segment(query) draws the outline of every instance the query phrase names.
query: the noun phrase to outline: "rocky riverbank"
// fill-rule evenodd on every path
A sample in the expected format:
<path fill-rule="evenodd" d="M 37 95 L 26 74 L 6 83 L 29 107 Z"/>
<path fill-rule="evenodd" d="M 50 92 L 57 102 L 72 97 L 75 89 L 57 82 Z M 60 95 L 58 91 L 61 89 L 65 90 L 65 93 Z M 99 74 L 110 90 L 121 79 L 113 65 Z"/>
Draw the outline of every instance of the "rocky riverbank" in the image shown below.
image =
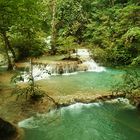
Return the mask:
<path fill-rule="evenodd" d="M 52 90 L 53 88 L 53 86 L 48 88 L 46 84 L 44 86 L 41 82 L 41 89 L 48 92 L 47 93 L 47 94 L 54 99 L 57 103 L 58 104 L 54 104 L 50 99 L 49 101 L 47 96 L 44 96 L 41 100 L 37 101 L 25 100 L 25 98 L 21 97 L 20 96 L 19 100 L 16 100 L 16 93 L 15 96 L 11 96 L 11 92 L 13 88 L 14 85 L 11 85 L 10 82 L 11 76 L 15 73 L 11 73 L 5 72 L 1 74 L 0 75 L 0 79 L 2 79 L 1 83 L 0 81 L 1 86 L 0 91 L 1 98 L 0 99 L 0 116 L 5 119 L 11 122 L 16 125 L 18 122 L 25 119 L 35 115 L 38 113 L 45 113 L 50 111 L 50 110 L 66 106 L 77 103 L 77 102 L 82 103 L 89 103 L 100 102 L 113 99 L 120 97 L 125 97 L 125 95 L 120 93 L 118 94 L 112 94 L 111 92 L 107 92 L 103 91 L 103 90 L 99 92 L 95 90 L 95 92 L 93 91 L 92 90 L 89 94 L 88 90 L 87 93 L 80 91 L 78 92 L 65 94 L 65 95 L 62 93 L 61 92 L 57 93 L 57 89 Z M 133 100 L 132 104 L 133 104 L 139 107 L 140 99 L 140 98 L 135 97 Z M 22 86 L 25 84 L 21 83 Z M 55 83 L 51 84 L 54 85 L 54 84 Z"/>
<path fill-rule="evenodd" d="M 58 107 L 68 106 L 72 104 L 79 103 L 77 102 L 84 103 L 92 103 L 96 102 L 109 100 L 121 97 L 125 97 L 125 95 L 120 93 L 121 94 L 114 94 L 114 95 L 110 93 L 105 93 L 107 94 L 101 94 L 85 95 L 78 95 L 80 94 L 76 95 L 72 95 L 60 96 L 57 97 L 56 95 L 55 99 L 58 100 Z"/>

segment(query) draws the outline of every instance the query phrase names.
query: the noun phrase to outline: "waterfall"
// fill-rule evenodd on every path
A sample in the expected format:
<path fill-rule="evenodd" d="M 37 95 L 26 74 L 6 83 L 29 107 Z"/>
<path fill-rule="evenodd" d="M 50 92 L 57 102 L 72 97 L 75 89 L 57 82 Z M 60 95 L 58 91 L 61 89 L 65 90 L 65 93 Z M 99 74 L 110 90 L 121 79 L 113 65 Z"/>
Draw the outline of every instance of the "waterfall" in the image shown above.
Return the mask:
<path fill-rule="evenodd" d="M 67 62 L 60 62 L 48 64 L 45 69 L 52 75 L 57 75 L 62 74 L 66 75 L 71 74 L 77 71 L 78 63 L 76 62 L 69 62 L 65 61 Z"/>
<path fill-rule="evenodd" d="M 78 61 L 58 61 L 52 62 L 45 64 L 46 63 L 41 63 L 37 62 L 33 64 L 33 76 L 35 80 L 39 80 L 49 78 L 51 74 L 52 75 L 69 75 L 77 73 L 79 71 L 84 71 L 97 72 L 101 72 L 105 71 L 105 68 L 101 66 L 98 65 L 91 57 L 91 55 L 88 49 L 77 49 L 77 52 L 74 54 L 72 54 L 72 57 L 75 56 L 79 58 L 81 62 L 80 64 Z M 22 79 L 23 82 L 25 82 L 29 81 L 29 74 L 28 72 L 24 72 L 20 78 L 18 79 Z"/>
<path fill-rule="evenodd" d="M 82 61 L 82 65 L 86 68 L 86 71 L 101 72 L 106 71 L 104 67 L 100 66 L 91 58 L 91 53 L 87 50 L 89 49 L 77 49 L 77 53 L 76 54 L 80 59 Z"/>
<path fill-rule="evenodd" d="M 50 76 L 48 69 L 49 68 L 44 67 L 46 66 L 40 65 L 33 65 L 33 76 L 36 81 L 39 80 L 49 78 Z M 17 77 L 17 82 L 28 82 L 30 78 L 30 73 L 25 71 L 22 73 L 21 73 L 20 77 L 21 78 Z"/>
<path fill-rule="evenodd" d="M 77 49 L 77 50 L 76 54 L 81 57 L 85 57 L 89 58 L 90 54 L 88 50 L 89 49 Z"/>
<path fill-rule="evenodd" d="M 33 75 L 36 80 L 38 80 L 42 79 L 47 78 L 51 75 L 67 75 L 74 74 L 79 71 L 86 71 L 97 72 L 101 72 L 105 71 L 105 68 L 101 66 L 98 65 L 91 57 L 91 55 L 89 51 L 87 50 L 89 49 L 77 49 L 77 50 L 76 54 L 72 54 L 75 55 L 83 62 L 80 64 L 76 61 L 62 61 L 52 62 L 48 64 L 34 64 L 33 69 Z"/>
<path fill-rule="evenodd" d="M 87 67 L 87 71 L 90 71 L 93 72 L 91 71 L 96 72 L 101 72 L 105 71 L 105 68 L 101 66 L 97 66 L 99 65 L 93 60 L 91 59 L 82 63 L 85 64 Z"/>
<path fill-rule="evenodd" d="M 36 81 L 38 80 L 45 79 L 49 78 L 51 75 L 65 75 L 76 74 L 76 73 L 78 70 L 78 63 L 76 62 L 52 62 L 54 63 L 44 64 L 33 64 L 33 76 Z M 24 71 L 24 72 L 21 73 L 19 77 L 18 75 L 16 78 L 16 82 L 28 82 L 30 78 L 30 76 L 29 72 Z"/>

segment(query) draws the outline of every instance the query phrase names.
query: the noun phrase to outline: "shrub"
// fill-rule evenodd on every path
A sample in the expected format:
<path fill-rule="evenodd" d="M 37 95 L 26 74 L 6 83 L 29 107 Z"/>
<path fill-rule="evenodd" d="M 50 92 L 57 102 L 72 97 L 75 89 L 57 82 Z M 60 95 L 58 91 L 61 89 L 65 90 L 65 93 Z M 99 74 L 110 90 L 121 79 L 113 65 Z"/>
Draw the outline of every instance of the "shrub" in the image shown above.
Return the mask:
<path fill-rule="evenodd" d="M 18 56 L 18 60 L 22 60 L 26 58 L 27 57 L 38 57 L 42 55 L 42 53 L 43 55 L 45 51 L 44 48 L 44 44 L 38 41 L 34 40 L 31 42 L 30 42 L 26 40 L 17 40 L 19 41 L 15 41 L 13 44 L 14 47 L 17 51 Z"/>
<path fill-rule="evenodd" d="M 113 88 L 112 92 L 116 94 L 118 93 L 122 93 L 126 95 L 126 96 L 132 98 L 130 97 L 138 96 L 140 92 L 140 73 L 135 70 L 129 70 L 131 71 L 126 71 L 126 72 L 123 76 L 122 78 L 123 82 L 121 83 L 119 83 L 113 86 Z"/>

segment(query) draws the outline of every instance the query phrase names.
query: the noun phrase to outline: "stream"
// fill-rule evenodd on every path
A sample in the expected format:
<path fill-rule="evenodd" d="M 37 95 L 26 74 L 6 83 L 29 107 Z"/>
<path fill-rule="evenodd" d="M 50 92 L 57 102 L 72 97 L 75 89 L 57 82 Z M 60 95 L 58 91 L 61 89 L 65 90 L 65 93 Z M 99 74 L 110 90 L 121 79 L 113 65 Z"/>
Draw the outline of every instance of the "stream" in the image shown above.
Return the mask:
<path fill-rule="evenodd" d="M 79 72 L 74 74 L 68 75 L 62 75 L 52 76 L 48 79 L 44 79 L 36 82 L 44 89 L 44 90 L 53 92 L 54 93 L 57 95 L 67 95 L 79 93 L 85 94 L 89 93 L 93 94 L 94 93 L 102 93 L 111 90 L 112 86 L 113 86 L 119 82 L 123 81 L 122 80 L 122 75 L 124 74 L 124 70 L 120 70 L 108 68 L 107 70 L 99 73 L 97 72 Z"/>
<path fill-rule="evenodd" d="M 130 105 L 127 99 L 116 99 L 108 102 L 98 103 L 85 104 L 79 103 L 65 107 L 64 107 L 58 110 L 51 111 L 50 113 L 44 114 L 38 114 L 34 117 L 19 122 L 19 126 L 24 128 L 25 132 L 25 135 L 24 140 L 138 140 L 140 136 L 140 115 L 136 108 Z"/>
<path fill-rule="evenodd" d="M 25 135 L 24 140 L 135 140 L 139 139 L 140 135 L 140 114 L 134 106 L 130 105 L 128 99 L 117 99 L 109 101 L 93 103 L 89 104 L 78 103 L 71 105 L 67 107 L 63 107 L 58 110 L 54 110 L 48 113 L 42 114 L 38 114 L 20 122 L 17 124 L 25 130 Z M 52 76 L 49 78 L 38 81 L 36 82 L 44 88 L 51 91 L 57 95 L 73 95 L 79 93 L 85 94 L 90 93 L 94 94 L 96 90 L 96 92 L 101 94 L 104 91 L 109 91 L 114 84 L 121 81 L 121 77 L 124 72 L 123 70 L 111 69 L 108 68 L 104 71 L 99 73 L 95 72 L 80 72 L 76 74 Z"/>
<path fill-rule="evenodd" d="M 78 103 L 61 108 L 57 110 L 53 110 L 48 113 L 42 114 L 37 114 L 29 118 L 18 123 L 19 127 L 22 127 L 25 131 L 25 135 L 24 140 L 138 140 L 140 137 L 140 114 L 134 106 L 130 105 L 128 100 L 120 98 L 109 101 L 92 103 L 88 104 Z M 82 68 L 86 66 L 86 71 L 81 72 L 77 70 L 78 65 L 73 63 L 64 65 L 55 65 L 39 66 L 36 65 L 33 74 L 35 79 L 42 89 L 56 96 L 75 95 L 81 96 L 82 95 L 93 95 L 97 94 L 102 95 L 107 92 L 111 92 L 112 87 L 116 84 L 122 82 L 122 76 L 125 72 L 124 70 L 105 68 L 98 65 L 95 61 L 90 58 L 90 52 L 86 49 L 79 49 L 77 52 L 83 62 L 82 64 Z M 52 74 L 48 76 L 48 71 Z M 60 71 L 62 72 L 60 75 Z"/>

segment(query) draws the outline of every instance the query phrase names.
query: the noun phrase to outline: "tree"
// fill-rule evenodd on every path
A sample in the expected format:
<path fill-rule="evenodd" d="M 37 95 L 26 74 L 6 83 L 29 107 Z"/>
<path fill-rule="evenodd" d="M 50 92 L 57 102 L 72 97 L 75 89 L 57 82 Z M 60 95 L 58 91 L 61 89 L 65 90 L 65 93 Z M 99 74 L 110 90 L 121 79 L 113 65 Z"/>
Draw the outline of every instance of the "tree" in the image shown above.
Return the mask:
<path fill-rule="evenodd" d="M 138 106 L 136 107 L 140 107 L 140 73 L 135 70 L 132 71 L 132 70 L 128 71 L 125 71 L 127 72 L 123 75 L 122 80 L 122 82 L 114 85 L 113 88 L 112 93 L 115 94 L 121 93 L 125 95 L 126 98 L 130 99 L 130 101 L 134 104 Z"/>
<path fill-rule="evenodd" d="M 5 52 L 7 56 L 8 62 L 8 70 L 14 69 L 13 68 L 13 66 L 11 58 L 8 52 L 8 50 L 10 50 L 14 58 L 15 59 L 16 59 L 16 55 L 12 47 L 11 46 L 8 35 L 8 33 L 10 29 L 10 28 L 13 24 L 15 20 L 16 14 L 15 15 L 16 11 L 17 8 L 15 4 L 12 0 L 1 0 L 0 3 L 0 10 L 1 8 L 0 17 L 0 34 L 3 39 L 3 40 L 5 44 Z"/>
<path fill-rule="evenodd" d="M 39 32 L 42 32 L 42 25 L 44 20 L 46 16 L 46 14 L 44 14 L 45 10 L 44 10 L 45 5 L 42 0 L 23 0 L 25 1 L 20 0 L 18 1 L 9 1 L 1 3 L 4 5 L 1 7 L 6 7 L 8 8 L 3 9 L 1 13 L 1 17 L 3 16 L 5 17 L 1 23 L 1 27 L 0 28 L 5 32 L 1 32 L 2 34 L 3 39 L 7 45 L 8 51 L 12 49 L 14 53 L 16 51 L 14 59 L 15 59 L 16 56 L 16 60 L 27 57 L 31 55 L 34 56 L 38 56 L 42 54 L 43 54 L 43 43 L 41 43 L 42 39 L 41 41 Z M 9 12 L 9 13 L 5 11 L 11 9 Z"/>
<path fill-rule="evenodd" d="M 61 1 L 63 0 L 59 0 L 58 5 L 57 16 L 58 22 L 57 27 L 58 25 L 58 35 L 61 36 L 65 37 L 72 36 L 75 38 L 76 38 L 76 42 L 80 44 L 80 43 L 84 42 L 84 40 L 83 36 L 85 28 L 86 28 L 85 25 L 88 21 L 88 17 L 89 15 L 87 13 L 88 8 L 86 7 L 90 6 L 90 1 L 92 0 L 84 1 L 80 1 L 70 0 L 72 1 L 67 0 Z"/>
<path fill-rule="evenodd" d="M 57 0 L 52 0 L 52 4 L 51 2 L 52 6 L 52 16 L 51 29 L 51 54 L 54 55 L 56 54 L 56 36 L 57 32 L 56 25 L 57 24 L 56 21 L 56 14 Z"/>
<path fill-rule="evenodd" d="M 17 97 L 17 101 L 19 98 L 20 97 L 25 97 L 25 99 L 30 101 L 33 102 L 31 101 L 35 102 L 33 101 L 39 101 L 44 97 L 46 96 L 48 99 L 49 100 L 53 102 L 56 107 L 58 107 L 58 103 L 50 96 L 48 94 L 47 95 L 45 91 L 41 90 L 39 86 L 35 83 L 35 80 L 33 74 L 33 70 L 32 57 L 30 60 L 30 65 L 28 78 L 28 82 L 26 86 L 25 87 L 21 87 L 17 85 L 16 80 L 17 76 L 20 76 L 20 81 L 22 78 L 23 77 L 19 74 L 14 75 L 11 80 L 12 83 L 13 81 L 15 85 L 15 89 L 12 91 L 12 95 L 16 95 Z"/>
<path fill-rule="evenodd" d="M 109 0 L 105 1 L 97 0 L 96 1 L 91 3 L 92 7 L 93 7 L 92 10 L 90 18 L 90 23 L 86 24 L 86 28 L 84 36 L 87 42 L 91 44 L 92 44 L 93 54 L 94 56 L 94 50 L 97 52 L 96 50 L 100 50 L 105 52 L 105 62 L 112 65 L 126 65 L 131 64 L 132 60 L 139 56 L 139 51 L 138 46 L 139 42 L 138 35 L 140 23 L 140 19 L 138 15 L 139 15 L 140 9 L 137 2 L 124 0 L 123 1 L 117 0 L 112 1 L 112 2 Z M 131 32 L 131 37 L 128 37 L 128 33 L 130 35 Z M 97 58 L 100 60 L 101 56 Z"/>
<path fill-rule="evenodd" d="M 67 36 L 69 37 L 63 37 L 65 38 L 61 37 L 58 39 L 58 44 L 60 47 L 58 48 L 62 51 L 63 50 L 67 52 L 68 54 L 68 58 L 72 57 L 71 56 L 71 51 L 76 50 L 78 45 L 75 41 L 77 40 L 72 36 Z"/>
<path fill-rule="evenodd" d="M 36 1 L 30 0 L 24 0 L 26 1 L 18 0 L 20 1 L 14 0 L 16 1 L 10 0 L 5 0 L 7 1 L 2 0 L 1 2 L 0 0 L 0 6 L 1 10 L 0 17 L 0 34 L 3 39 L 5 46 L 5 51 L 7 56 L 8 62 L 8 70 L 14 69 L 13 68 L 13 67 L 12 61 L 15 61 L 17 58 L 15 51 L 15 50 L 19 48 L 14 48 L 13 41 L 13 40 L 22 36 L 24 36 L 24 42 L 26 37 L 26 42 L 28 42 L 28 44 L 31 51 L 33 46 L 32 43 L 32 41 L 35 36 L 34 36 L 36 31 L 37 31 L 40 26 L 40 15 L 42 12 L 40 9 L 41 1 L 42 0 L 34 0 Z M 12 54 L 12 58 L 9 54 L 9 49 Z M 26 50 L 27 52 L 29 51 L 27 50 Z M 39 11 L 40 10 L 40 13 Z"/>

